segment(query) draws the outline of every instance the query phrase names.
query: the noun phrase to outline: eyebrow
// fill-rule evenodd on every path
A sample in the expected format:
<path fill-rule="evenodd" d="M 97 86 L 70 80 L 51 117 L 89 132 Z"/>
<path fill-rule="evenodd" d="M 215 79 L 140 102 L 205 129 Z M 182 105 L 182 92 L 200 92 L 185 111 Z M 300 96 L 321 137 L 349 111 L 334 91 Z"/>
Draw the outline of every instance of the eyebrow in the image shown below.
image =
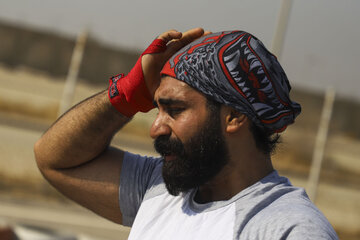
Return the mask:
<path fill-rule="evenodd" d="M 154 100 L 153 103 L 155 107 L 157 107 L 160 105 L 158 104 L 166 106 L 181 104 L 185 104 L 185 101 L 172 99 L 159 98 L 158 100 L 159 104 Z"/>

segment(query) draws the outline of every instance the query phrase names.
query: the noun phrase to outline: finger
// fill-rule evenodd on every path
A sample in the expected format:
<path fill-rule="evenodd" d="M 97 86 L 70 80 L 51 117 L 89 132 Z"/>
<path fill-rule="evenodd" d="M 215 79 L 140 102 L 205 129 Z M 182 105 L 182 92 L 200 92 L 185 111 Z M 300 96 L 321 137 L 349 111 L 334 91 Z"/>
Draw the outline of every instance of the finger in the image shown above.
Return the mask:
<path fill-rule="evenodd" d="M 203 36 L 207 36 L 208 35 L 213 33 L 210 31 L 205 31 L 203 35 Z"/>
<path fill-rule="evenodd" d="M 172 41 L 168 46 L 168 49 L 170 52 L 174 52 L 198 38 L 200 37 L 204 34 L 204 30 L 201 28 L 195 28 L 193 29 L 192 29 L 183 33 L 181 38 L 177 40 Z"/>
<path fill-rule="evenodd" d="M 186 41 L 192 39 L 197 38 L 203 35 L 204 33 L 204 29 L 202 28 L 193 28 L 195 29 L 191 29 L 183 33 L 183 38 L 182 36 L 181 41 Z"/>
<path fill-rule="evenodd" d="M 166 42 L 168 42 L 174 39 L 180 39 L 182 37 L 182 33 L 177 31 L 173 29 L 171 30 L 170 30 L 159 35 L 158 38 L 159 39 L 161 39 L 165 41 Z"/>

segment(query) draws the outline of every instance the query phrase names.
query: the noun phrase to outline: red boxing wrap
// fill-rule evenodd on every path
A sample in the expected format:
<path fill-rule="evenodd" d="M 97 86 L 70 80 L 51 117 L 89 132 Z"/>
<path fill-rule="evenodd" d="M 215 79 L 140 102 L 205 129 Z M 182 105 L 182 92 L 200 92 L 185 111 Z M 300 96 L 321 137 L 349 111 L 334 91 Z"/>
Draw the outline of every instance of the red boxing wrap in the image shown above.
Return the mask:
<path fill-rule="evenodd" d="M 141 60 L 142 56 L 146 54 L 157 53 L 162 52 L 166 50 L 166 42 L 160 39 L 155 39 L 145 51 L 141 55 L 132 69 L 126 77 L 124 74 L 119 74 L 110 78 L 109 82 L 109 86 L 108 95 L 111 103 L 119 112 L 128 117 L 131 117 L 140 111 L 142 112 L 146 112 L 154 108 L 153 101 L 152 97 L 147 87 L 145 82 L 141 64 Z"/>

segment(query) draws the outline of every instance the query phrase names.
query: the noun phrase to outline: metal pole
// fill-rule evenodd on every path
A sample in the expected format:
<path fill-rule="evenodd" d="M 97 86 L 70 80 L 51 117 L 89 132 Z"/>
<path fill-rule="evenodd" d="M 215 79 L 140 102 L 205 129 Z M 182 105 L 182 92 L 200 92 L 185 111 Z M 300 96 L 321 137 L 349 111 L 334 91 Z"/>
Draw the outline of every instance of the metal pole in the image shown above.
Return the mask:
<path fill-rule="evenodd" d="M 272 53 L 280 59 L 282 52 L 284 40 L 288 22 L 289 20 L 290 12 L 292 4 L 292 0 L 282 0 L 276 26 L 274 35 L 272 41 L 271 45 L 271 49 Z"/>
<path fill-rule="evenodd" d="M 88 35 L 88 30 L 85 30 L 79 34 L 77 38 L 76 44 L 74 48 L 71 60 L 68 74 L 65 83 L 62 97 L 59 108 L 58 115 L 59 116 L 61 115 L 71 107 L 75 92 L 75 89 L 77 81 L 79 71 L 80 67 L 83 57 L 84 49 Z"/>
<path fill-rule="evenodd" d="M 321 170 L 323 159 L 327 138 L 329 125 L 331 118 L 335 96 L 335 91 L 333 87 L 329 87 L 326 91 L 324 103 L 322 112 L 319 126 L 316 138 L 315 146 L 313 154 L 312 163 L 308 180 L 307 187 L 307 192 L 311 200 L 315 202 L 317 194 L 317 189 Z"/>

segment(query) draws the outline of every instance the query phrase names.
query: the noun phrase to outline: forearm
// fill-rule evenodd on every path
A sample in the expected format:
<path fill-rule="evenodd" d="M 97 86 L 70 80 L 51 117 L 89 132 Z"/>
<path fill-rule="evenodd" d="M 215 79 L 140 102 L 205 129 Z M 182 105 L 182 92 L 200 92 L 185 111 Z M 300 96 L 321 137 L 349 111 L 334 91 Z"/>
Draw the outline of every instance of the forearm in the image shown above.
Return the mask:
<path fill-rule="evenodd" d="M 78 166 L 92 160 L 107 148 L 113 136 L 129 119 L 114 109 L 108 99 L 107 91 L 102 92 L 93 96 L 77 105 L 56 121 L 35 144 L 35 154 L 37 162 L 40 168 L 61 169 L 65 169 Z"/>

